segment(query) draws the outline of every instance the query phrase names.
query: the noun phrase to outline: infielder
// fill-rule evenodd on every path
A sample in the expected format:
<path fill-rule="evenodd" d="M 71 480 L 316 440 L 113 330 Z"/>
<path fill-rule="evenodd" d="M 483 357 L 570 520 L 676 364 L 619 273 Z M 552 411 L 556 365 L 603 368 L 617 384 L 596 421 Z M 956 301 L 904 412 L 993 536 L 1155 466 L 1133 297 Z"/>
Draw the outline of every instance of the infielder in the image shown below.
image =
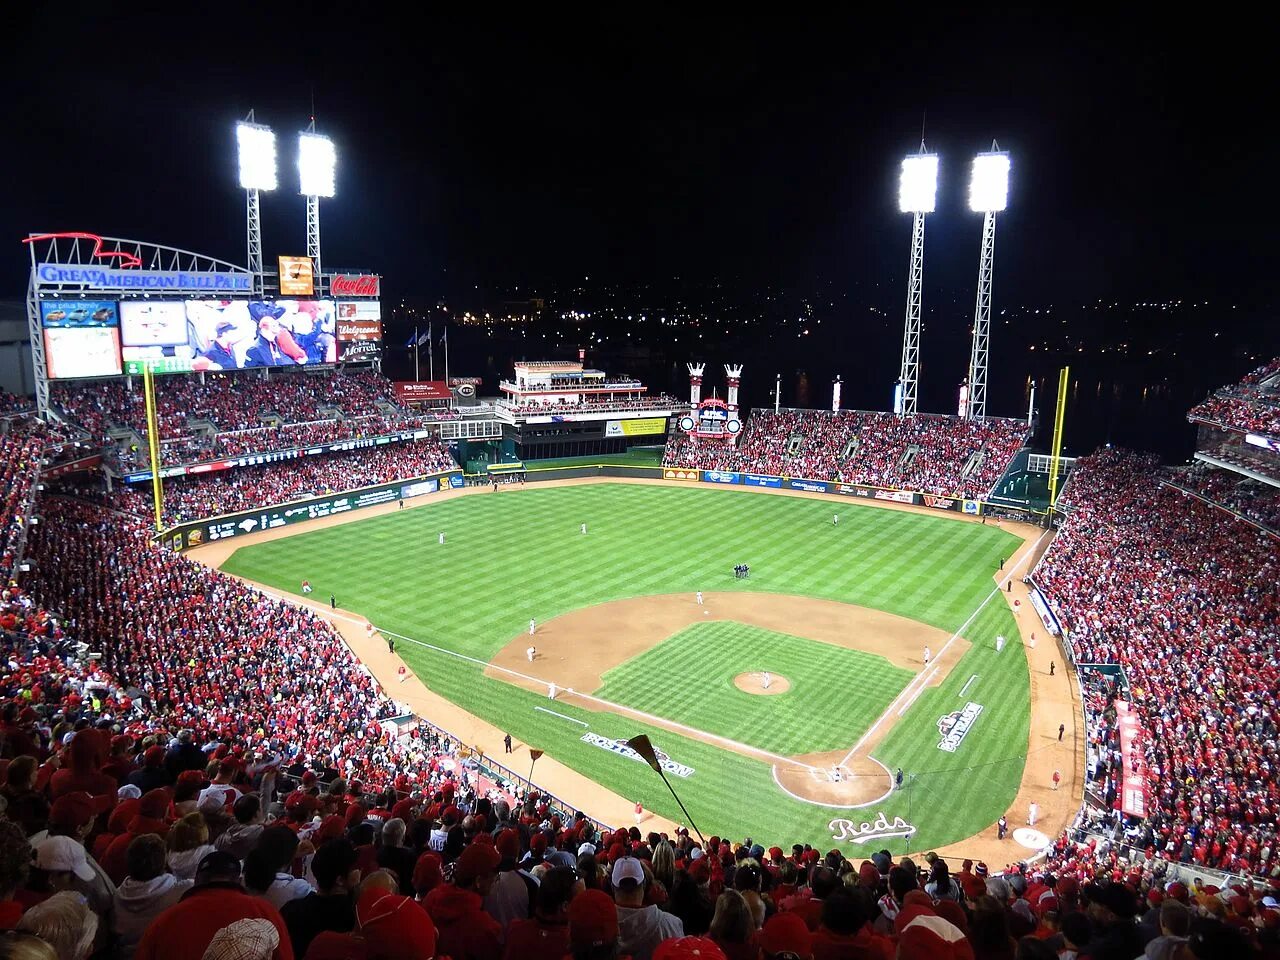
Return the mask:
<path fill-rule="evenodd" d="M 699 605 L 703 605 L 704 601 L 703 594 L 701 591 L 696 591 L 696 603 Z"/>
<path fill-rule="evenodd" d="M 534 618 L 531 618 L 529 622 L 529 635 L 534 635 L 536 630 L 536 623 Z"/>
<path fill-rule="evenodd" d="M 552 681 L 549 685 L 548 699 L 554 700 L 556 696 L 557 690 L 556 684 Z"/>
<path fill-rule="evenodd" d="M 767 671 L 763 673 L 762 682 L 762 688 L 767 691 L 771 685 L 771 674 Z"/>
<path fill-rule="evenodd" d="M 530 663 L 534 662 L 536 655 L 536 648 L 531 644 L 526 651 L 527 658 Z"/>
<path fill-rule="evenodd" d="M 929 665 L 931 658 L 931 652 L 930 648 L 926 645 L 923 652 L 923 662 L 925 666 Z"/>

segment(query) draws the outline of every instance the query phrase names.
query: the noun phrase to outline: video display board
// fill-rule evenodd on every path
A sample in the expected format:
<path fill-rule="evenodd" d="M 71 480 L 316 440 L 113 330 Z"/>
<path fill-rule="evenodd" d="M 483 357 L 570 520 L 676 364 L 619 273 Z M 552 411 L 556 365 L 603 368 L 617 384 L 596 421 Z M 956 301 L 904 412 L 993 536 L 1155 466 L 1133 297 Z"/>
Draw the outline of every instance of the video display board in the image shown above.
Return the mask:
<path fill-rule="evenodd" d="M 78 299 L 41 300 L 40 311 L 46 358 L 47 375 L 52 379 L 65 379 L 119 375 L 121 371 L 120 340 L 118 306 L 115 301 Z"/>

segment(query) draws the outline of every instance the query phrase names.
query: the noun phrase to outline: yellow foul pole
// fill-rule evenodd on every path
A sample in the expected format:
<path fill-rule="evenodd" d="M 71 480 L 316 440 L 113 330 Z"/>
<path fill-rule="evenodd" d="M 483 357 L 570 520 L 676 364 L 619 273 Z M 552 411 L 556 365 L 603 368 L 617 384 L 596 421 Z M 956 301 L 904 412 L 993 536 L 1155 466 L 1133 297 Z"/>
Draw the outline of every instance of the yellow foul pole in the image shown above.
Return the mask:
<path fill-rule="evenodd" d="M 1049 488 L 1050 497 L 1049 501 L 1051 510 L 1056 503 L 1058 490 L 1063 430 L 1065 415 L 1066 399 L 1069 380 L 1069 366 L 1061 369 L 1059 377 L 1058 392 L 1056 401 Z"/>
<path fill-rule="evenodd" d="M 161 478 L 160 445 L 154 393 L 154 377 L 150 363 L 143 362 L 143 378 L 144 396 L 153 497 L 154 514 L 156 531 L 160 532 L 163 528 L 162 514 L 163 500 L 163 486 Z"/>

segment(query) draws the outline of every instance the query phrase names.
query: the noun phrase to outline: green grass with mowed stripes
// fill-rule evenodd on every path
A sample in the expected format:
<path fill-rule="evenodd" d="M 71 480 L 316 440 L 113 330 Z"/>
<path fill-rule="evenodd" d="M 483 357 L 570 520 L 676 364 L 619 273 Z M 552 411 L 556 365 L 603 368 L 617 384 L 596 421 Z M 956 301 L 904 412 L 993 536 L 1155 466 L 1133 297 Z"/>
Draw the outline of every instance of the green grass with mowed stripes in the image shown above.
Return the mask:
<path fill-rule="evenodd" d="M 482 666 L 444 651 L 486 662 L 535 618 L 540 622 L 583 606 L 635 596 L 700 591 L 760 591 L 814 596 L 876 608 L 966 636 L 973 645 L 944 683 L 918 697 L 875 752 L 876 759 L 907 774 L 906 787 L 879 805 L 843 811 L 794 800 L 776 788 L 770 765 L 641 722 L 558 702 L 555 709 L 610 739 L 644 733 L 694 775 L 672 780 L 703 832 L 770 838 L 770 842 L 830 843 L 832 817 L 866 820 L 900 815 L 918 828 L 911 849 L 938 846 L 967 837 L 993 822 L 1017 793 L 1028 739 L 1029 685 L 1025 653 L 1016 641 L 996 655 L 993 638 L 1018 634 L 1002 597 L 992 597 L 995 570 L 1020 542 L 997 527 L 859 504 L 731 490 L 602 482 L 562 487 L 511 489 L 456 498 L 238 549 L 224 566 L 227 571 L 295 593 L 302 579 L 384 629 L 443 649 L 402 640 L 396 648 L 431 689 L 619 793 L 679 822 L 680 811 L 652 770 L 581 740 L 586 728 L 533 708 L 547 705 L 546 698 L 482 675 Z M 820 667 L 810 640 L 752 636 L 750 627 L 725 623 L 705 626 L 739 631 L 749 644 L 717 643 L 717 655 L 686 656 L 706 638 L 678 635 L 605 676 L 605 686 L 646 712 L 786 755 L 852 745 L 908 679 L 879 657 L 876 670 L 866 670 L 866 655 L 816 643 L 832 661 Z M 750 697 L 732 689 L 732 676 L 752 670 L 767 649 L 814 697 Z M 982 704 L 984 712 L 955 753 L 939 751 L 938 719 L 970 701 Z M 750 580 L 735 580 L 731 566 L 744 561 L 753 567 Z M 754 701 L 734 711 L 735 695 Z M 822 674 L 829 669 L 836 678 L 823 689 Z M 906 842 L 874 843 L 905 850 Z"/>

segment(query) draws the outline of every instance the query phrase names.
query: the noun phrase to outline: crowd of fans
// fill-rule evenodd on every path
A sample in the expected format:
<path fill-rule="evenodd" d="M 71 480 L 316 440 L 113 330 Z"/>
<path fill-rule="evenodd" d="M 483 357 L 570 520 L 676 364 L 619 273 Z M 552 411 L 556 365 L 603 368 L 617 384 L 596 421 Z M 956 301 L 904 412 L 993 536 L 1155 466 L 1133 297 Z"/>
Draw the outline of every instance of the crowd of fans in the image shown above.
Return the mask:
<path fill-rule="evenodd" d="M 1280 488 L 1251 479 L 1230 471 L 1198 465 L 1192 467 L 1169 470 L 1162 474 L 1162 480 L 1195 493 L 1280 534 Z"/>
<path fill-rule="evenodd" d="M 221 433 L 263 427 L 262 415 L 277 414 L 285 423 L 304 423 L 316 420 L 320 406 L 338 407 L 346 416 L 355 417 L 381 413 L 380 404 L 396 405 L 391 382 L 371 368 L 321 373 L 273 371 L 266 379 L 258 371 L 155 378 L 156 415 L 162 440 L 180 439 L 191 433 L 190 420 L 209 420 Z M 131 390 L 126 377 L 104 380 L 53 383 L 50 398 L 68 419 L 86 429 L 95 439 L 105 440 L 111 427 L 129 428 L 145 439 L 147 422 L 141 381 L 134 377 Z"/>
<path fill-rule="evenodd" d="M 164 482 L 163 517 L 167 525 L 252 509 L 456 469 L 457 465 L 446 444 L 434 437 L 365 449 L 300 458 L 259 466 L 171 478 Z M 153 515 L 149 485 L 120 486 L 108 501 L 119 509 L 141 516 Z"/>
<path fill-rule="evenodd" d="M 1209 422 L 1232 430 L 1260 433 L 1280 438 L 1280 356 L 1252 371 L 1239 383 L 1221 388 L 1203 402 L 1192 409 L 1188 415 L 1188 420 Z"/>
<path fill-rule="evenodd" d="M 49 449 L 51 434 L 40 421 L 29 417 L 9 418 L 6 431 L 0 434 L 0 576 L 9 577 L 20 558 L 20 548 L 27 531 L 29 507 L 33 498 L 39 462 Z"/>
<path fill-rule="evenodd" d="M 933 415 L 898 416 L 885 412 L 797 410 L 774 411 L 754 410 L 737 445 L 680 434 L 669 439 L 663 465 L 716 470 L 739 471 L 905 489 L 926 493 L 979 498 L 987 495 L 1028 437 L 1028 428 L 1023 421 L 990 418 L 975 420 Z"/>
<path fill-rule="evenodd" d="M 0 390 L 0 416 L 8 416 L 30 411 L 35 407 L 34 401 L 31 396 L 17 395 L 4 390 Z"/>
<path fill-rule="evenodd" d="M 1125 670 L 1135 708 L 1145 731 L 1149 844 L 1152 855 L 1229 871 L 1270 874 L 1277 866 L 1276 832 L 1280 801 L 1277 741 L 1280 626 L 1280 539 L 1158 481 L 1155 458 L 1107 449 L 1077 462 L 1065 493 L 1068 517 L 1033 575 L 1068 632 L 1073 653 L 1078 662 L 1118 664 Z"/>
<path fill-rule="evenodd" d="M 160 458 L 164 465 L 188 464 L 343 441 L 377 437 L 420 428 L 430 423 L 460 419 L 460 414 L 450 407 L 407 414 L 362 416 L 340 419 L 331 419 L 226 432 L 167 441 L 161 443 Z M 117 461 L 126 471 L 148 462 L 148 452 L 140 447 L 118 452 Z"/>
<path fill-rule="evenodd" d="M 499 401 L 498 408 L 521 416 L 579 414 L 586 413 L 593 414 L 642 410 L 672 410 L 682 406 L 675 398 L 668 396 L 626 398 L 618 397 L 593 397 L 588 395 L 575 402 L 562 399 L 546 403 L 536 402 L 517 403 L 510 401 Z"/>

